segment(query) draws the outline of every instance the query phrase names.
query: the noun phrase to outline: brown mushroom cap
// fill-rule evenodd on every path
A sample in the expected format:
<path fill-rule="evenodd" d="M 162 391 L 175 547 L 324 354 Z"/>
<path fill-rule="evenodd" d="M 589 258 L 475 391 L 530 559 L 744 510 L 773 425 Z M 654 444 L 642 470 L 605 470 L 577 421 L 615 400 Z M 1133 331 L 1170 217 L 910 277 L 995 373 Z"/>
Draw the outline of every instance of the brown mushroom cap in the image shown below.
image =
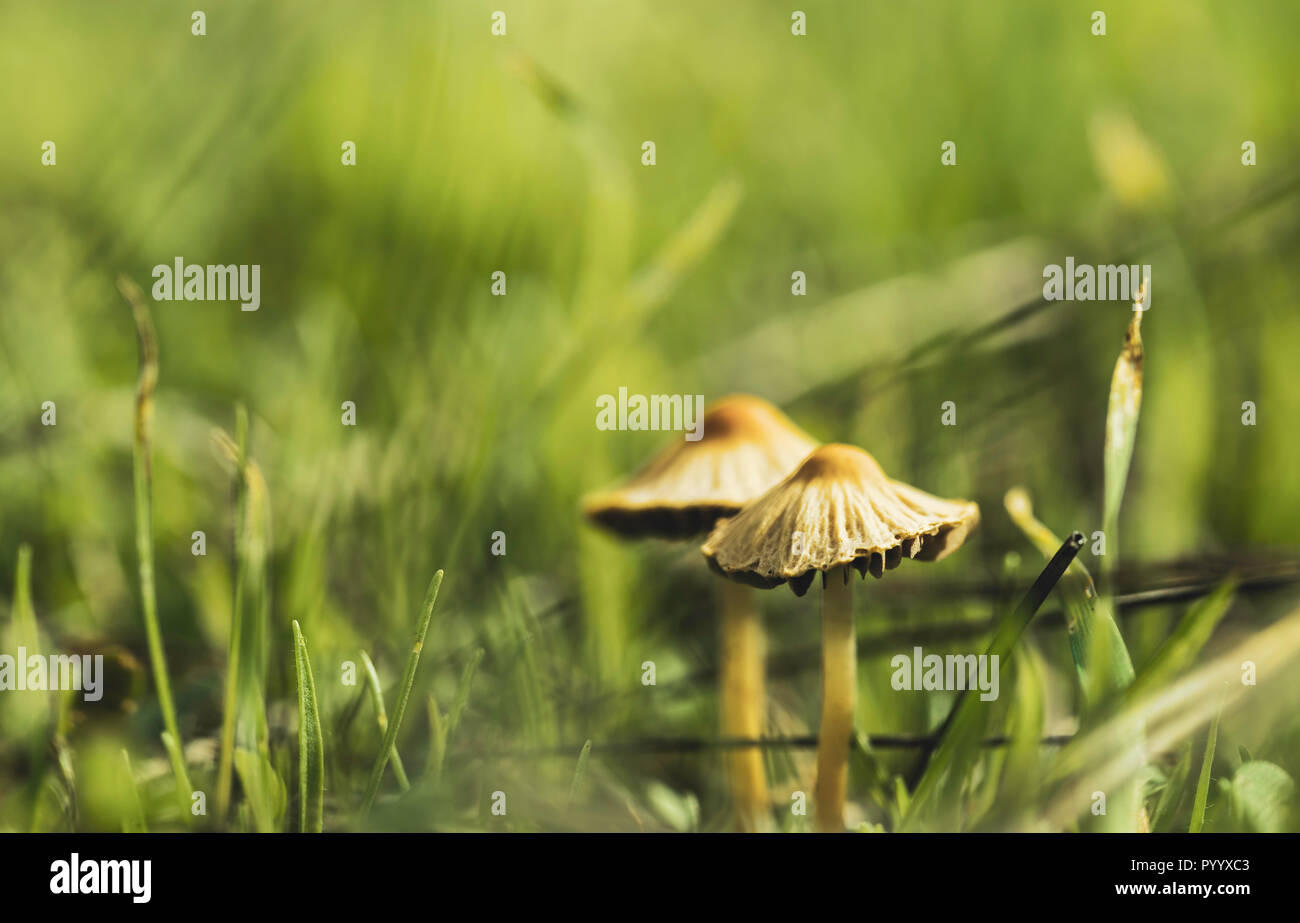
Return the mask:
<path fill-rule="evenodd" d="M 718 523 L 702 548 L 713 569 L 736 580 L 765 588 L 789 581 L 796 595 L 804 595 L 816 572 L 850 564 L 864 576 L 868 571 L 878 578 L 906 557 L 927 561 L 939 560 L 960 546 L 979 518 L 978 506 L 970 502 L 938 498 L 888 477 L 868 453 L 849 445 L 829 444 L 814 450 L 792 474 L 747 506 L 736 516 Z"/>
<path fill-rule="evenodd" d="M 704 414 L 702 438 L 695 442 L 680 440 L 660 453 L 623 486 L 591 495 L 584 501 L 584 512 L 590 519 L 622 535 L 682 538 L 708 531 L 719 518 L 734 515 L 747 503 L 788 475 L 818 444 L 769 402 L 749 395 L 732 395 L 713 402 Z"/>

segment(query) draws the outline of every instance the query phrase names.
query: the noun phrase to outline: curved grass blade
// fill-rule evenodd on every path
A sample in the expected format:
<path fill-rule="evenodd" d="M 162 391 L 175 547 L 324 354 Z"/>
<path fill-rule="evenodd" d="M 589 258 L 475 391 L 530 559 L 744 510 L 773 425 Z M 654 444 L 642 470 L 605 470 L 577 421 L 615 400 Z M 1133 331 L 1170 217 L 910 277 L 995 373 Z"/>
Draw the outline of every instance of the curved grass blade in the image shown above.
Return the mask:
<path fill-rule="evenodd" d="M 1071 655 L 1074 660 L 1087 706 L 1091 707 L 1129 687 L 1134 679 L 1132 661 L 1114 618 L 1110 600 L 1100 597 L 1086 567 L 1075 559 L 1061 580 L 1061 593 L 1066 613 Z M 1024 488 L 1016 487 L 1005 493 L 1004 505 L 1011 519 L 1046 558 L 1051 558 L 1060 543 L 1052 531 L 1035 517 L 1030 496 Z"/>
<path fill-rule="evenodd" d="M 151 664 L 166 730 L 179 745 L 181 741 L 166 663 L 157 611 L 154 577 L 154 553 L 152 523 L 152 490 L 151 435 L 154 400 L 158 377 L 158 353 L 155 332 L 142 292 L 127 276 L 119 276 L 117 283 L 119 290 L 132 309 L 139 347 L 139 371 L 136 390 L 133 459 L 136 539 L 141 597 Z M 183 763 L 172 765 L 178 770 L 177 785 L 185 792 L 193 791 Z"/>
<path fill-rule="evenodd" d="M 294 620 L 293 625 L 298 693 L 298 705 L 300 832 L 321 832 L 323 827 L 324 749 L 314 681 L 307 648 L 298 621 Z"/>
<path fill-rule="evenodd" d="M 412 689 L 424 641 L 428 631 L 444 572 L 440 569 L 436 572 L 429 585 L 423 605 L 420 620 L 413 638 L 412 647 L 407 661 L 394 711 L 370 777 L 362 808 L 362 817 L 367 815 L 377 794 L 389 756 L 395 745 L 396 739 Z"/>
<path fill-rule="evenodd" d="M 367 680 L 367 685 L 376 715 L 376 720 L 381 734 L 386 734 L 388 723 L 388 717 L 383 698 L 382 690 L 376 669 L 367 652 L 361 651 L 361 657 Z M 394 773 L 403 791 L 409 790 L 410 786 L 400 755 L 394 747 L 389 755 L 393 763 Z"/>

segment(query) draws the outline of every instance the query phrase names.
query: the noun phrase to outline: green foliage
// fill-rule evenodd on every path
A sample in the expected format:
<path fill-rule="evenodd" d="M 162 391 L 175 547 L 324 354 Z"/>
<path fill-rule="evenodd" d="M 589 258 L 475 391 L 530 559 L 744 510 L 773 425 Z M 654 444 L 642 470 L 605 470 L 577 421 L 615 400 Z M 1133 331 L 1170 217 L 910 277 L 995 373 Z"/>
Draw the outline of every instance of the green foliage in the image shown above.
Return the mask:
<path fill-rule="evenodd" d="M 394 749 L 396 740 L 412 690 L 421 654 L 431 622 L 436 602 L 445 572 L 439 570 L 435 574 L 428 587 L 417 627 L 415 631 L 398 694 L 392 719 L 385 730 L 384 739 L 370 776 L 362 809 L 363 814 L 368 813 L 378 792 L 385 768 Z"/>
<path fill-rule="evenodd" d="M 323 828 L 324 777 L 324 741 L 317 703 L 316 690 L 306 643 L 296 619 L 293 623 L 295 662 L 298 692 L 298 740 L 300 832 L 321 832 Z"/>
<path fill-rule="evenodd" d="M 1211 775 L 1218 735 L 1220 715 L 1216 714 L 1208 732 L 1193 804 L 1191 822 L 1189 828 L 1189 833 L 1198 833 L 1203 830 L 1211 780 Z"/>
<path fill-rule="evenodd" d="M 1295 364 L 1300 286 L 1292 114 L 1300 110 L 1299 6 L 1280 0 L 1245 5 L 1230 17 L 1188 16 L 1180 0 L 1140 3 L 1103 43 L 1073 25 L 1078 11 L 1033 0 L 999 0 L 972 18 L 961 4 L 825 4 L 797 40 L 768 5 L 616 4 L 594 17 L 586 0 L 554 0 L 491 42 L 482 4 L 327 4 L 311 13 L 232 0 L 220 28 L 194 38 L 149 5 L 78 2 L 7 7 L 0 63 L 14 85 L 35 61 L 61 60 L 33 91 L 2 102 L 6 139 L 57 139 L 59 165 L 44 168 L 27 140 L 0 146 L 0 583 L 3 650 L 105 654 L 105 698 L 0 692 L 0 830 L 725 830 L 728 807 L 717 750 L 711 581 L 694 545 L 626 544 L 581 522 L 580 497 L 637 469 L 671 434 L 597 431 L 593 399 L 614 391 L 721 394 L 749 390 L 776 401 L 816 437 L 863 445 L 894 478 L 980 504 L 984 521 L 959 553 L 937 564 L 906 563 L 857 591 L 861 700 L 849 795 L 851 824 L 880 829 L 1135 829 L 1122 803 L 1144 805 L 1154 830 L 1300 829 L 1277 773 L 1300 774 L 1294 585 L 1296 485 L 1284 475 L 1300 452 Z M 1042 565 L 1025 550 L 1104 529 L 1108 556 L 1078 561 L 1013 646 L 1000 698 L 945 725 L 955 694 L 892 690 L 890 658 L 918 643 L 941 654 L 987 651 Z M 1043 268 L 1070 256 L 1087 263 L 1137 260 L 1154 266 L 1139 403 L 1110 400 L 1127 304 L 1039 301 Z M 817 624 L 806 599 L 765 592 L 773 736 L 804 738 L 817 728 Z M 262 309 L 245 313 L 229 302 L 152 302 L 151 268 L 174 260 L 262 266 Z M 781 829 L 807 829 L 790 796 L 811 790 L 810 751 L 795 745 L 765 751 Z M 452 575 L 415 671 L 410 642 L 419 589 L 440 566 Z M 928 739 L 943 730 L 952 737 L 926 787 L 926 749 L 872 744 L 880 735 Z M 1023 483 L 1047 539 L 999 512 L 1004 493 Z M 381 676 L 395 695 L 381 739 L 369 717 Z M 335 671 L 366 651 L 365 689 L 343 687 Z M 1115 132 L 1136 131 L 1142 156 L 1115 159 Z M 1243 168 L 1236 153 L 1246 137 L 1259 144 L 1260 165 Z M 1090 794 L 1111 793 L 1105 824 L 1090 817 Z M 214 793 L 207 817 L 189 813 L 194 789 Z M 1229 688 L 1209 764 L 1204 736 Z M 958 141 L 958 166 L 940 166 L 938 144 Z M 342 140 L 358 143 L 358 166 L 339 163 Z M 494 790 L 510 794 L 508 816 L 489 813 Z M 508 555 L 488 553 L 493 531 L 508 532 Z M 658 142 L 658 165 L 640 166 L 645 139 Z M 340 425 L 343 400 L 357 403 L 358 426 Z M 427 703 L 427 719 L 401 721 L 409 702 Z M 40 425 L 43 402 L 58 403 L 58 425 Z M 938 408 L 951 399 L 959 424 L 942 427 Z M 791 294 L 792 272 L 807 273 L 807 296 Z M 509 276 L 505 298 L 489 290 L 496 270 Z M 191 554 L 193 531 L 207 533 L 207 555 Z M 121 274 L 132 311 L 112 291 Z M 664 738 L 704 744 L 660 750 Z"/>
<path fill-rule="evenodd" d="M 1232 779 L 1230 793 L 1234 815 L 1250 829 L 1260 832 L 1274 833 L 1289 830 L 1293 821 L 1295 782 L 1285 770 L 1273 763 L 1265 761 L 1248 761 L 1239 766 Z"/>

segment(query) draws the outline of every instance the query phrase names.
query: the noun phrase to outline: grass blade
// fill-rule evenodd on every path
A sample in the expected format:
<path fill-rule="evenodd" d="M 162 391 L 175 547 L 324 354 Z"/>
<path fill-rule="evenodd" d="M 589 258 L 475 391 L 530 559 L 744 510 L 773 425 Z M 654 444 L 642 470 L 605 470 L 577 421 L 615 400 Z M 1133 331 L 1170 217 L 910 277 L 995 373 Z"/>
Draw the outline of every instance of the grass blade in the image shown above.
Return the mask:
<path fill-rule="evenodd" d="M 428 716 L 430 731 L 430 752 L 428 768 L 426 772 L 431 774 L 435 780 L 440 780 L 446 753 L 446 742 L 447 738 L 446 727 L 436 699 L 433 695 L 429 694 L 427 701 Z"/>
<path fill-rule="evenodd" d="M 1169 830 L 1172 818 L 1182 798 L 1187 779 L 1190 774 L 1192 751 L 1190 743 L 1184 745 L 1178 760 L 1161 794 L 1151 820 L 1151 832 L 1165 832 Z"/>
<path fill-rule="evenodd" d="M 30 656 L 40 656 L 41 644 L 34 606 L 32 601 L 31 578 L 32 548 L 24 542 L 19 546 L 15 571 L 10 625 L 6 640 L 5 650 L 24 648 Z M 45 692 L 29 690 L 27 694 L 7 709 L 0 724 L 0 733 L 28 741 L 31 760 L 36 767 L 44 764 L 46 753 L 45 729 L 49 722 L 49 696 Z M 39 773 L 34 773 L 28 791 L 34 791 L 39 782 Z"/>
<path fill-rule="evenodd" d="M 192 790 L 180 788 L 180 781 L 188 778 L 183 753 L 177 741 L 165 730 L 160 736 L 177 782 L 177 795 L 183 823 L 188 827 L 193 827 L 192 798 Z"/>
<path fill-rule="evenodd" d="M 136 785 L 129 755 L 124 747 L 121 751 L 123 763 L 122 767 L 124 783 L 123 788 L 128 792 L 123 804 L 122 826 L 122 833 L 147 833 L 148 829 L 143 805 L 137 785 Z"/>
<path fill-rule="evenodd" d="M 11 622 L 15 644 L 25 647 L 32 654 L 40 654 L 38 631 L 31 592 L 31 576 L 32 550 L 29 544 L 24 543 L 19 545 L 14 582 L 14 593 L 11 606 Z"/>
<path fill-rule="evenodd" d="M 389 756 L 394 747 L 413 684 L 420 657 L 444 574 L 443 570 L 438 570 L 429 584 L 418 625 L 413 639 L 411 651 L 408 657 L 392 719 L 389 724 L 369 781 L 362 809 L 362 816 L 367 815 L 377 794 Z"/>
<path fill-rule="evenodd" d="M 580 752 L 569 792 L 568 801 L 569 806 L 573 804 L 579 792 L 585 777 L 587 764 L 593 743 L 589 738 L 584 744 Z"/>
<path fill-rule="evenodd" d="M 1104 448 L 1104 502 L 1103 529 L 1107 544 L 1107 553 L 1103 561 L 1104 570 L 1111 571 L 1117 554 L 1117 528 L 1118 518 L 1133 453 L 1142 398 L 1144 350 L 1140 330 L 1145 310 L 1146 283 L 1142 282 L 1121 351 L 1114 368 L 1109 395 Z"/>
<path fill-rule="evenodd" d="M 136 327 L 139 350 L 139 372 L 136 389 L 133 458 L 136 539 L 141 596 L 150 659 L 166 731 L 179 746 L 181 741 L 158 620 L 154 578 L 154 553 L 152 523 L 152 490 L 151 435 L 154 400 L 158 376 L 158 354 L 155 332 L 142 292 L 128 277 L 118 276 L 118 288 L 132 310 Z M 178 787 L 185 792 L 193 791 L 182 761 L 172 766 L 181 773 L 177 778 Z"/>
<path fill-rule="evenodd" d="M 388 723 L 388 717 L 383 698 L 382 690 L 376 669 L 367 652 L 362 651 L 361 656 L 367 680 L 367 685 L 376 715 L 376 720 L 381 734 L 386 734 Z M 393 763 L 394 773 L 403 791 L 409 790 L 410 784 L 399 754 L 394 746 L 389 756 Z"/>
<path fill-rule="evenodd" d="M 239 537 L 246 507 L 246 492 L 242 489 L 243 466 L 246 459 L 247 437 L 247 417 L 241 406 L 237 411 L 236 439 L 232 442 L 217 440 L 228 456 L 232 456 L 236 469 L 234 481 L 236 516 L 236 575 L 232 601 L 232 612 L 229 636 L 223 704 L 223 718 L 220 734 L 215 813 L 217 827 L 223 826 L 227 814 L 231 791 L 240 668 L 239 655 L 242 644 L 244 582 L 246 578 L 245 559 L 239 552 Z"/>
<path fill-rule="evenodd" d="M 447 730 L 448 741 L 457 728 L 462 718 L 464 710 L 467 706 L 474 675 L 485 654 L 485 649 L 477 648 L 471 660 L 463 670 L 457 690 L 457 694 L 451 710 L 448 715 Z"/>
<path fill-rule="evenodd" d="M 1129 687 L 1135 676 L 1131 658 L 1115 621 L 1110 602 L 1100 597 L 1090 574 L 1081 562 L 1075 560 L 1060 582 L 1061 593 L 1066 612 L 1071 654 L 1074 660 L 1087 706 L 1091 707 Z M 1044 556 L 1050 558 L 1060 543 L 1052 531 L 1034 516 L 1031 498 L 1025 488 L 1015 487 L 1005 494 L 1004 505 L 1011 519 Z"/>
<path fill-rule="evenodd" d="M 236 435 L 234 439 L 219 430 L 213 433 L 217 448 L 234 467 L 235 526 L 234 553 L 236 564 L 219 749 L 216 816 L 220 825 L 227 816 L 232 781 L 233 757 L 236 745 L 266 754 L 267 725 L 263 695 L 266 659 L 265 642 L 269 612 L 266 560 L 270 543 L 270 506 L 266 482 L 257 463 L 249 457 L 247 449 L 248 418 L 243 405 L 236 406 Z"/>
<path fill-rule="evenodd" d="M 1127 693 L 1131 700 L 1173 680 L 1177 675 L 1190 666 L 1209 639 L 1215 628 L 1231 607 L 1237 582 L 1230 579 L 1220 584 L 1211 594 L 1191 606 L 1172 634 L 1163 642 L 1137 677 Z"/>
<path fill-rule="evenodd" d="M 1144 728 L 1146 753 L 1171 752 L 1225 709 L 1239 705 L 1246 696 L 1259 697 L 1265 687 L 1244 685 L 1240 680 L 1242 663 L 1251 660 L 1260 676 L 1285 677 L 1294 675 L 1294 665 L 1300 658 L 1300 608 L 1278 621 L 1241 641 L 1235 647 L 1162 688 L 1148 690 L 1138 702 L 1126 703 L 1120 711 L 1079 734 L 1061 751 L 1048 776 L 1042 797 L 1015 809 L 999 829 L 1044 830 L 1044 825 L 1059 830 L 1077 822 L 1089 809 L 1092 793 L 1118 791 L 1145 771 L 1145 754 L 1133 745 L 1133 727 Z"/>
<path fill-rule="evenodd" d="M 287 802 L 287 792 L 283 781 L 265 754 L 238 747 L 234 756 L 234 761 L 256 829 L 260 833 L 270 833 L 279 831 Z"/>
<path fill-rule="evenodd" d="M 961 777 L 964 765 L 975 751 L 984 732 L 986 705 L 978 696 L 965 692 L 954 706 L 939 733 L 941 740 L 933 754 L 915 791 L 901 825 L 902 830 L 912 827 L 946 778 Z M 1019 639 L 1041 605 L 1074 559 L 1084 541 L 1082 534 L 1075 532 L 1059 549 L 1014 610 L 1000 620 L 986 653 L 990 657 L 997 656 L 1000 680 L 1005 679 L 1009 658 Z"/>
<path fill-rule="evenodd" d="M 306 644 L 298 622 L 293 620 L 298 695 L 300 832 L 321 832 L 323 828 L 324 754 L 323 740 L 313 676 Z"/>
<path fill-rule="evenodd" d="M 1211 776 L 1211 770 L 1217 742 L 1217 734 L 1222 711 L 1216 713 L 1208 733 L 1206 745 L 1198 779 L 1189 828 L 1189 833 L 1200 833 L 1203 829 Z"/>

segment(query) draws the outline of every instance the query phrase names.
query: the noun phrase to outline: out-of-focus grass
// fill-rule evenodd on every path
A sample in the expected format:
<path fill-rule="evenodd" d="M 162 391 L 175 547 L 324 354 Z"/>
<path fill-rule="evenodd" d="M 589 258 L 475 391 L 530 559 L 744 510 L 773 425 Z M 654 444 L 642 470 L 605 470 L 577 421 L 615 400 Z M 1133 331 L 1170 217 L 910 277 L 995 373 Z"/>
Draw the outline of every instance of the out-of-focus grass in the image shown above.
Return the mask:
<path fill-rule="evenodd" d="M 262 265 L 262 309 L 250 314 L 226 303 L 150 303 L 160 345 L 152 485 L 157 606 L 190 786 L 211 796 L 197 826 L 215 826 L 217 782 L 229 778 L 231 829 L 282 829 L 298 819 L 294 620 L 309 642 L 325 751 L 323 825 L 328 829 L 727 829 L 720 754 L 602 751 L 604 741 L 715 734 L 710 582 L 693 545 L 628 549 L 579 523 L 577 498 L 638 465 L 664 434 L 598 432 L 593 424 L 597 394 L 752 390 L 776 400 L 817 437 L 863 444 L 891 473 L 939 494 L 976 498 L 986 515 L 968 550 L 921 574 L 902 568 L 860 594 L 862 637 L 925 635 L 927 653 L 982 651 L 989 638 L 962 629 L 1004 616 L 1039 569 L 1000 498 L 1021 483 L 1056 531 L 1103 529 L 1105 414 L 1124 303 L 1056 303 L 998 329 L 987 325 L 1037 297 L 1045 263 L 1139 261 L 1154 265 L 1142 408 L 1117 544 L 1119 589 L 1142 586 L 1154 561 L 1294 558 L 1300 494 L 1284 473 L 1300 448 L 1293 354 L 1300 339 L 1300 210 L 1287 152 L 1297 149 L 1300 71 L 1291 47 L 1300 16 L 1294 3 L 1151 2 L 1111 13 L 1105 39 L 1090 35 L 1089 5 L 1012 0 L 879 5 L 808 0 L 809 36 L 790 36 L 788 8 L 773 4 L 516 2 L 504 39 L 489 35 L 489 2 L 258 5 L 237 0 L 209 12 L 207 37 L 191 37 L 188 17 L 157 3 L 9 5 L 0 42 L 0 122 L 0 594 L 16 602 L 4 652 L 14 653 L 22 582 L 10 582 L 22 543 L 31 547 L 31 602 L 43 649 L 105 653 L 105 699 L 0 693 L 0 828 L 117 829 L 136 822 L 121 751 L 126 749 L 148 829 L 180 829 L 184 803 L 164 748 L 135 571 L 131 458 L 135 350 L 131 320 L 112 287 L 120 272 L 147 288 L 151 266 L 173 260 Z M 1074 730 L 1083 705 L 1063 626 L 1043 618 L 1022 639 L 985 731 L 1013 733 L 1011 748 L 984 748 L 943 814 L 963 826 L 1014 825 L 1028 807 L 1051 806 L 1064 829 L 1089 813 L 1072 783 L 1037 792 L 1063 754 L 1032 739 Z M 1241 803 L 1272 770 L 1300 773 L 1300 683 L 1263 673 L 1221 717 L 1205 811 L 1206 830 L 1252 828 L 1261 814 Z M 409 694 L 431 711 L 395 736 L 412 788 L 386 781 L 365 824 L 356 813 L 384 739 L 373 721 L 341 721 L 361 691 L 340 679 L 365 650 L 388 682 L 401 676 L 420 588 L 442 567 L 452 576 Z M 953 694 L 895 692 L 889 662 L 905 641 L 861 648 L 859 731 L 926 735 L 941 726 Z M 857 750 L 852 759 L 850 822 L 895 829 L 923 767 L 918 751 Z M 1155 693 L 1279 622 L 1296 601 L 1287 588 L 1239 596 Z M 1188 829 L 1204 726 L 1155 753 L 1148 795 L 1155 829 Z M 796 737 L 817 726 L 816 653 L 772 678 L 772 732 Z M 1120 610 L 1139 687 L 1188 603 Z M 1116 176 L 1106 125 L 1134 128 L 1167 190 L 1152 204 Z M 764 601 L 773 659 L 816 648 L 817 626 L 791 597 L 771 593 Z M 810 751 L 770 751 L 770 783 L 787 830 L 791 793 L 812 790 Z M 249 532 L 248 486 L 210 434 L 228 428 L 262 475 L 267 530 Z M 1088 750 L 1085 774 L 1124 760 Z M 939 144 L 957 141 L 958 166 L 939 167 Z M 593 741 L 574 798 L 574 754 Z M 658 142 L 658 166 L 639 165 L 645 139 Z M 39 165 L 44 140 L 57 141 L 58 166 Z M 792 271 L 808 273 L 808 296 L 790 295 Z M 339 164 L 342 141 L 357 142 L 357 167 Z M 957 404 L 958 426 L 940 426 L 940 404 Z M 356 402 L 358 426 L 340 425 L 342 401 Z M 490 296 L 495 270 L 508 273 L 508 296 Z M 264 539 L 264 568 L 248 556 L 250 535 Z M 1240 165 L 1246 139 L 1257 142 L 1259 166 Z M 57 404 L 57 426 L 40 425 L 42 402 Z M 1257 405 L 1258 425 L 1241 426 L 1242 402 Z M 507 533 L 507 555 L 489 553 L 494 531 Z M 236 406 L 248 407 L 247 441 L 238 438 Z M 207 555 L 191 555 L 193 531 L 206 532 Z M 1188 737 L 1191 768 L 1175 786 Z"/>

